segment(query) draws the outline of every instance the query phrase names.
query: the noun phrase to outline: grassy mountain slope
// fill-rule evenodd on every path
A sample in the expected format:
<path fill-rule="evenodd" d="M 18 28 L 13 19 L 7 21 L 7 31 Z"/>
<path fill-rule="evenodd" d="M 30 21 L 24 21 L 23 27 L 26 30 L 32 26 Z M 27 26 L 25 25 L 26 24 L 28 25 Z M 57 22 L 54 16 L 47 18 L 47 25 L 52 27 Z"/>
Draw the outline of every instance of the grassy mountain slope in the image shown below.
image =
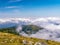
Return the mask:
<path fill-rule="evenodd" d="M 30 41 L 31 42 L 33 42 L 32 45 L 35 45 L 37 41 L 38 42 L 43 43 L 47 45 L 60 45 L 60 42 L 57 42 L 49 40 L 40 39 L 34 38 L 26 37 L 19 35 L 16 31 L 16 26 L 13 27 L 5 28 L 0 29 L 0 45 L 24 45 L 23 40 L 25 40 L 27 43 L 25 45 L 31 45 Z M 36 33 L 37 31 L 42 29 L 44 28 L 33 25 L 25 25 L 21 28 L 24 28 L 21 30 L 28 34 Z"/>
<path fill-rule="evenodd" d="M 60 45 L 60 42 L 56 42 L 49 40 L 39 39 L 26 37 L 22 36 L 18 36 L 13 34 L 8 33 L 4 33 L 0 32 L 0 45 L 24 45 L 23 42 L 24 39 L 25 41 L 26 39 L 27 43 L 26 45 L 29 45 L 29 41 L 30 41 L 34 42 L 31 44 L 33 45 L 37 42 L 42 42 L 48 45 Z"/>

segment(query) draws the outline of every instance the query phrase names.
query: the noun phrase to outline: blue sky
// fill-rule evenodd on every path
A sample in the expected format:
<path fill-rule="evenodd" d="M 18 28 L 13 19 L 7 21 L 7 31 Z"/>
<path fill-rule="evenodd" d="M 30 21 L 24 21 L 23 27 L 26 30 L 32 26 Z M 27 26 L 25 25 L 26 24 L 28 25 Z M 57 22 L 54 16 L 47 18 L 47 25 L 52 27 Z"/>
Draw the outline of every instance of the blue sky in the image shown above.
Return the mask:
<path fill-rule="evenodd" d="M 11 17 L 60 17 L 60 0 L 0 0 L 0 18 Z"/>

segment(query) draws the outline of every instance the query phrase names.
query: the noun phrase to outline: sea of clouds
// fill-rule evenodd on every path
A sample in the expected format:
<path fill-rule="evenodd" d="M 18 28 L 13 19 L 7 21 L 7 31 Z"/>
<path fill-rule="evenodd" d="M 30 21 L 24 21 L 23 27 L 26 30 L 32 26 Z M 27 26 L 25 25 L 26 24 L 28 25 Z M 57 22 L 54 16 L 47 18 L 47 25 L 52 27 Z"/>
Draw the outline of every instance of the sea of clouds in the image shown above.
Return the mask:
<path fill-rule="evenodd" d="M 52 40 L 60 42 L 60 18 L 58 17 L 48 17 L 44 18 L 34 18 L 36 19 L 30 18 L 10 18 L 6 19 L 8 18 L 2 19 L 0 19 L 0 28 L 4 27 L 15 26 L 13 25 L 18 25 L 17 30 L 18 33 L 24 36 L 32 37 L 37 38 L 43 39 Z M 22 29 L 21 25 L 28 25 L 26 24 L 31 24 L 43 27 L 44 29 L 43 30 L 39 30 L 37 33 L 29 35 L 23 32 L 18 32 Z"/>

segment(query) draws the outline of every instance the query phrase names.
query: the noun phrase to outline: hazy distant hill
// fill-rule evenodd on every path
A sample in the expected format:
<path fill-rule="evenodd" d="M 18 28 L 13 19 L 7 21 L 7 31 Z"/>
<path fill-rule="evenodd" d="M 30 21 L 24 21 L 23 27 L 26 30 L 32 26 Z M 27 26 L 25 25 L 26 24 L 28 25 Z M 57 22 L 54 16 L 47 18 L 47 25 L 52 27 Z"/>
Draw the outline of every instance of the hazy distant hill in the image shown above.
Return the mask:
<path fill-rule="evenodd" d="M 45 29 L 43 27 L 39 27 L 35 25 L 23 25 L 22 28 L 21 32 L 22 31 L 26 32 L 24 33 L 31 35 L 29 34 L 34 34 L 38 32 L 40 30 Z"/>
<path fill-rule="evenodd" d="M 15 26 L 4 28 L 0 28 L 0 32 L 3 32 L 15 34 L 20 35 L 18 34 L 22 32 L 22 31 L 29 35 L 30 34 L 34 34 L 40 30 L 44 28 L 40 27 L 39 27 L 35 25 L 22 25 L 21 28 L 22 28 L 18 33 L 16 29 L 17 29 L 17 26 Z"/>

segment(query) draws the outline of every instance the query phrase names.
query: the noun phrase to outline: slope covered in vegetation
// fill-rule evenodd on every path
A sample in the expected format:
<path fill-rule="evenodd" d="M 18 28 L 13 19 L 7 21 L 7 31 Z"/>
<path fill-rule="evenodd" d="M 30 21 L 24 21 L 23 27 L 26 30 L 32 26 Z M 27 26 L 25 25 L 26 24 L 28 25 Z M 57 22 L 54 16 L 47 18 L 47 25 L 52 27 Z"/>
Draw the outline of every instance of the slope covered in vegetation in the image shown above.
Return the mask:
<path fill-rule="evenodd" d="M 8 33 L 4 33 L 0 32 L 0 45 L 24 45 L 24 42 L 23 41 L 27 42 L 26 43 L 25 45 L 31 45 L 31 44 L 34 45 L 38 42 L 46 45 L 60 45 L 60 42 L 55 42 L 50 40 L 38 39 L 34 38 L 26 37 L 20 35 L 20 36 Z"/>
<path fill-rule="evenodd" d="M 16 26 L 13 27 L 5 28 L 0 29 L 0 45 L 39 45 L 37 44 L 42 45 L 40 44 L 45 45 L 60 45 L 60 42 L 56 42 L 51 40 L 40 39 L 29 37 L 25 37 L 21 35 L 18 35 L 20 34 L 16 32 Z M 30 34 L 35 33 L 40 30 L 44 28 L 33 25 L 23 25 L 22 28 L 22 32 L 23 30 L 26 34 Z"/>

